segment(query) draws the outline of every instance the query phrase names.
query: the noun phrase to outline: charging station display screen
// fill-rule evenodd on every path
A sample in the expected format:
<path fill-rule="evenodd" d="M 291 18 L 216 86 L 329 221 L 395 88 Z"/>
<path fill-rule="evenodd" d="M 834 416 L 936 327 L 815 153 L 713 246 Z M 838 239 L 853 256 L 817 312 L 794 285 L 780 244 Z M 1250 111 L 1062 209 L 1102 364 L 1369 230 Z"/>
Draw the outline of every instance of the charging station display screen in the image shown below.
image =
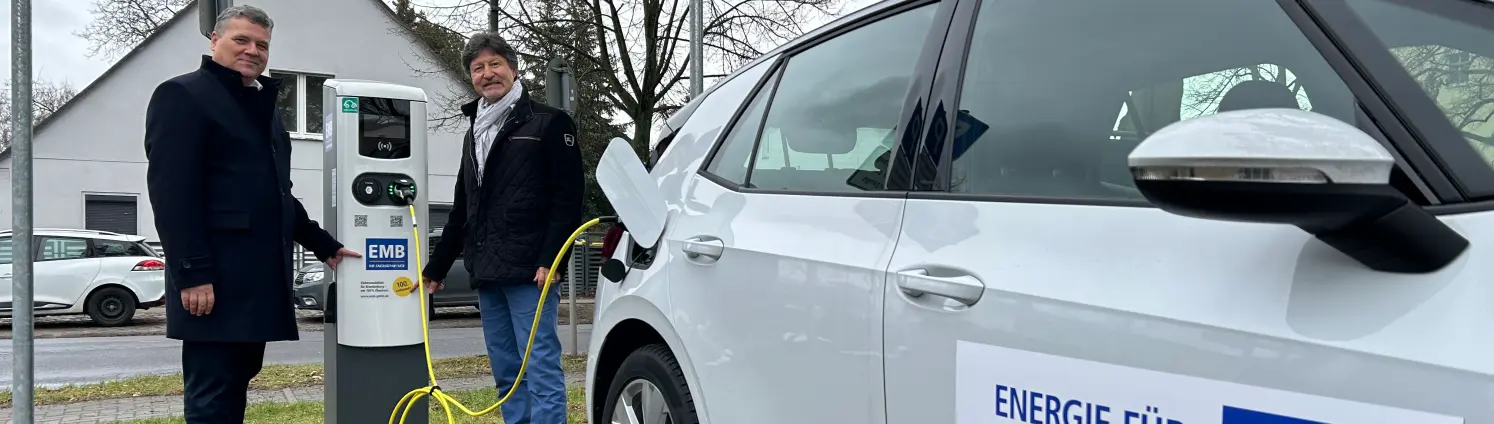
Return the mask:
<path fill-rule="evenodd" d="M 359 100 L 359 154 L 366 157 L 382 159 L 402 159 L 409 158 L 411 153 L 410 101 L 366 97 Z"/>

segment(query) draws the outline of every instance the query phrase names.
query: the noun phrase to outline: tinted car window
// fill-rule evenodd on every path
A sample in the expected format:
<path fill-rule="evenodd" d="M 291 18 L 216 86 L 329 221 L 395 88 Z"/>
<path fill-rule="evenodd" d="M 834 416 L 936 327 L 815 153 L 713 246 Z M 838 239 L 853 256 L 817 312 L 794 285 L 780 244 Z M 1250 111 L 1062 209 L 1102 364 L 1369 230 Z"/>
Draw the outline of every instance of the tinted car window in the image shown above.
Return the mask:
<path fill-rule="evenodd" d="M 1043 1 L 982 1 L 968 49 L 952 140 L 951 190 L 962 193 L 1031 197 L 1142 200 L 1131 181 L 1126 157 L 1142 140 L 1169 124 L 1227 110 L 1266 108 L 1294 108 L 1318 112 L 1352 124 L 1356 122 L 1354 98 L 1340 78 L 1275 2 L 1227 0 L 1093 2 L 1088 0 L 1051 0 Z"/>
<path fill-rule="evenodd" d="M 109 240 L 93 240 L 93 247 L 94 251 L 93 256 L 100 257 L 125 257 L 154 256 L 142 246 L 137 243 Z"/>
<path fill-rule="evenodd" d="M 0 238 L 0 265 L 13 264 L 13 248 L 12 239 L 9 237 Z"/>
<path fill-rule="evenodd" d="M 812 47 L 789 58 L 767 110 L 749 181 L 753 188 L 821 192 L 850 192 L 882 189 L 881 169 L 886 166 L 886 158 L 922 45 L 930 27 L 937 5 L 927 5 L 867 24 Z"/>
<path fill-rule="evenodd" d="M 1485 164 L 1494 164 L 1494 29 L 1487 25 L 1494 20 L 1494 6 L 1480 5 L 1464 0 L 1416 0 L 1427 2 L 1421 6 L 1438 6 L 1457 16 L 1440 15 L 1387 0 L 1355 0 L 1345 2 L 1367 25 L 1418 84 L 1435 102 L 1451 124 L 1459 130 L 1467 141 L 1483 158 Z M 1482 26 L 1469 23 L 1483 21 Z"/>

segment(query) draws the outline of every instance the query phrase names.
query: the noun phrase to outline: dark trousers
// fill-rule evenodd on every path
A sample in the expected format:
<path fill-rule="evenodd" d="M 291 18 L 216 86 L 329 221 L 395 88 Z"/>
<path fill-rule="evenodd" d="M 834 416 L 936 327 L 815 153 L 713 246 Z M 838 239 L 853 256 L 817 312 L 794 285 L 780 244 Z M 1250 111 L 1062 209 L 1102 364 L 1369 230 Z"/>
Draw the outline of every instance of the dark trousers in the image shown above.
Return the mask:
<path fill-rule="evenodd" d="M 182 348 L 182 364 L 184 379 L 184 413 L 187 424 L 243 424 L 249 382 L 261 371 L 266 343 L 233 343 L 184 341 Z"/>

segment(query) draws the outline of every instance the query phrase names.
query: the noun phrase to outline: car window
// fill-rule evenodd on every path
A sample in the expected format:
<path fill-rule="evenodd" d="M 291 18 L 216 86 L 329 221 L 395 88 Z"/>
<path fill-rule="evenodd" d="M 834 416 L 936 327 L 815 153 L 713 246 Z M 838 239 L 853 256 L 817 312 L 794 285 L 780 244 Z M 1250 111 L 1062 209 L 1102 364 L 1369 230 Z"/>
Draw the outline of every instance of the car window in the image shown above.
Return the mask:
<path fill-rule="evenodd" d="M 0 265 L 7 265 L 13 263 L 13 246 L 11 237 L 0 238 Z"/>
<path fill-rule="evenodd" d="M 93 240 L 93 252 L 92 256 L 99 257 L 129 257 L 154 256 L 137 243 L 109 240 Z"/>
<path fill-rule="evenodd" d="M 42 248 L 41 255 L 38 261 L 81 259 L 86 257 L 88 247 L 88 243 L 85 239 L 58 237 L 43 237 L 41 245 Z"/>
<path fill-rule="evenodd" d="M 731 129 L 706 171 L 728 181 L 745 185 L 752 152 L 769 98 L 782 72 L 775 72 L 759 91 L 755 93 L 749 105 Z"/>
<path fill-rule="evenodd" d="M 752 188 L 821 192 L 849 192 L 882 190 L 883 180 L 876 177 L 886 165 L 885 157 L 893 142 L 892 130 L 896 127 L 920 51 L 936 10 L 936 3 L 900 13 L 857 28 L 796 54 L 788 59 L 766 111 L 748 182 Z"/>
<path fill-rule="evenodd" d="M 1144 138 L 1169 124 L 1230 110 L 1283 107 L 1310 110 L 1356 124 L 1354 99 L 1348 88 L 1275 2 L 1224 0 L 1141 0 L 1100 5 L 1086 0 L 1038 1 L 982 1 L 971 35 L 961 87 L 951 154 L 950 191 L 973 194 L 1080 199 L 1143 199 L 1132 183 L 1126 157 Z"/>
<path fill-rule="evenodd" d="M 1357 0 L 1345 2 L 1390 49 L 1393 56 L 1411 75 L 1474 149 L 1482 156 L 1485 164 L 1494 164 L 1494 29 L 1404 6 L 1383 0 Z M 1455 12 L 1469 20 L 1494 21 L 1494 6 L 1482 6 L 1469 3 Z M 1444 6 L 1464 6 L 1463 0 L 1424 0 L 1430 3 L 1440 3 Z"/>

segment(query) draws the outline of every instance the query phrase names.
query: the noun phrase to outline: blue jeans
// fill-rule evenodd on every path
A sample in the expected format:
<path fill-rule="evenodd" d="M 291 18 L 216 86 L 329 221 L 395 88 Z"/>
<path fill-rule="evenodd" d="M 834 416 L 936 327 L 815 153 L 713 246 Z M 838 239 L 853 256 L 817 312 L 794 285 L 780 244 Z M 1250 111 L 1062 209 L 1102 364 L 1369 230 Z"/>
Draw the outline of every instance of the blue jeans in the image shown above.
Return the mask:
<path fill-rule="evenodd" d="M 560 299 L 557 285 L 552 284 L 534 339 L 534 344 L 524 376 L 514 393 L 501 407 L 504 424 L 565 424 L 567 420 L 567 397 L 564 373 L 561 364 L 561 346 L 557 332 L 557 305 Z M 534 319 L 534 312 L 541 290 L 533 283 L 515 285 L 485 285 L 478 289 L 480 315 L 489 358 L 500 400 L 508 392 L 519 370 Z"/>

